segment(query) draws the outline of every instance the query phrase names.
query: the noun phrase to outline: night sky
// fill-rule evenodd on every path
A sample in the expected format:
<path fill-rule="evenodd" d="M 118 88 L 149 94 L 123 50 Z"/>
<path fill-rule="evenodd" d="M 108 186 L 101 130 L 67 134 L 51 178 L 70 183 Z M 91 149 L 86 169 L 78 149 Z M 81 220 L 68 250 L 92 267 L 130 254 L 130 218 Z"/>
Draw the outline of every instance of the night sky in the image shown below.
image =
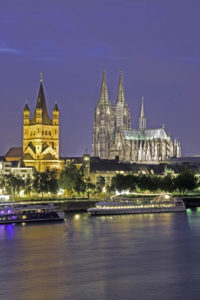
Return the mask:
<path fill-rule="evenodd" d="M 0 154 L 4 155 L 11 146 L 22 146 L 22 133 L 23 109 L 27 98 L 32 114 L 35 105 L 40 83 L 40 72 L 44 73 L 44 89 L 49 110 L 52 110 L 56 99 L 60 110 L 60 154 L 64 156 L 73 156 L 82 155 L 87 147 L 91 152 L 92 126 L 95 106 L 99 97 L 103 65 L 105 66 L 110 100 L 114 102 L 116 98 L 119 73 L 122 67 L 125 90 L 125 94 L 131 113 L 133 128 L 137 128 L 142 96 L 144 96 L 145 112 L 147 119 L 147 127 L 152 128 L 161 127 L 163 122 L 168 133 L 181 142 L 183 155 L 195 155 L 200 154 L 200 43 L 200 1 L 190 0 L 79 0 L 23 0 L 1 1 L 0 16 L 0 97 L 1 101 L 0 118 Z"/>

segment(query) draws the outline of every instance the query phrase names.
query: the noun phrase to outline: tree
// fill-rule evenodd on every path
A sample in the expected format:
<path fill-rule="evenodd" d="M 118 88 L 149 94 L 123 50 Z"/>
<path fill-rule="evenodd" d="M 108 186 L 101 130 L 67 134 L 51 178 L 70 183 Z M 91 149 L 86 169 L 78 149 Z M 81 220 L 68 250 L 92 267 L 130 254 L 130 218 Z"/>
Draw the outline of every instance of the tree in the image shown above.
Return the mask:
<path fill-rule="evenodd" d="M 175 186 L 179 191 L 181 193 L 187 191 L 189 191 L 194 190 L 197 186 L 198 181 L 196 176 L 195 176 L 194 172 L 188 169 L 186 169 L 179 175 L 175 178 Z"/>
<path fill-rule="evenodd" d="M 85 190 L 85 184 L 83 179 L 83 175 L 81 171 L 82 170 L 77 169 L 76 166 L 71 163 L 70 165 L 65 167 L 61 173 L 59 180 L 59 186 L 65 190 L 72 192 L 74 191 L 78 193 L 86 191 Z"/>
<path fill-rule="evenodd" d="M 91 178 L 90 177 L 86 177 L 88 178 L 85 178 L 85 183 L 84 181 L 85 185 L 85 191 L 89 200 L 90 197 L 91 190 L 92 192 L 95 188 L 95 185 L 91 182 Z"/>
<path fill-rule="evenodd" d="M 42 195 L 45 193 L 50 193 L 54 194 L 57 192 L 58 188 L 58 182 L 56 176 L 56 171 L 54 170 L 49 170 L 48 168 L 44 171 L 46 172 L 41 172 L 41 173 L 36 171 L 34 172 L 33 183 L 33 188 L 36 192 L 37 193 L 41 193 Z"/>
<path fill-rule="evenodd" d="M 46 169 L 45 173 L 44 174 L 46 178 L 45 177 L 46 183 L 46 188 L 47 192 L 51 193 L 52 194 L 56 194 L 58 190 L 58 183 L 56 170 L 52 170 Z"/>
<path fill-rule="evenodd" d="M 132 175 L 125 175 L 125 176 L 121 174 L 118 174 L 112 178 L 110 190 L 119 190 L 117 191 L 121 192 L 126 190 L 133 191 L 137 189 L 138 180 L 136 176 Z"/>
<path fill-rule="evenodd" d="M 165 176 L 161 179 L 161 182 L 160 189 L 166 192 L 172 192 L 176 189 L 174 179 L 169 175 Z"/>
<path fill-rule="evenodd" d="M 103 189 L 105 186 L 105 177 L 101 176 L 99 176 L 99 177 L 96 184 L 96 189 L 98 193 L 101 193 Z"/>
<path fill-rule="evenodd" d="M 30 176 L 28 176 L 25 181 L 25 186 L 24 184 L 25 190 L 25 194 L 29 195 L 29 197 L 32 190 L 32 178 L 31 180 Z"/>
<path fill-rule="evenodd" d="M 16 176 L 10 173 L 11 174 L 4 175 L 4 186 L 6 193 L 13 195 L 14 199 L 16 195 L 16 192 L 18 195 L 20 191 L 24 186 L 24 181 L 20 176 Z"/>

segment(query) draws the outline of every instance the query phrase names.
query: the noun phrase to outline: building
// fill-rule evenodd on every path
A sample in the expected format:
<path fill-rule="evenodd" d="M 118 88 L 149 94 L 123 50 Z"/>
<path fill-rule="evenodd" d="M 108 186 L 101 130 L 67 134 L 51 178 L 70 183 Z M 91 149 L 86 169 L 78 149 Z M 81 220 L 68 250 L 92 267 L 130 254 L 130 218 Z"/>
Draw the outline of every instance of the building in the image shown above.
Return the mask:
<path fill-rule="evenodd" d="M 61 169 L 61 162 L 59 159 L 59 110 L 57 104 L 55 104 L 52 113 L 52 120 L 48 113 L 43 87 L 42 79 L 41 77 L 39 91 L 36 103 L 35 110 L 32 117 L 30 117 L 30 112 L 27 102 L 24 108 L 23 129 L 23 160 L 26 166 L 30 166 L 35 167 L 36 170 L 42 172 L 46 170 L 46 168 L 53 169 Z"/>
<path fill-rule="evenodd" d="M 81 157 L 63 157 L 63 165 L 66 166 L 72 164 L 82 171 L 85 178 L 90 178 L 92 183 L 97 183 L 100 177 L 104 177 L 106 185 L 110 185 L 113 177 L 114 177 L 118 174 L 129 175 L 150 174 L 150 170 L 151 171 L 147 165 L 125 162 L 120 162 L 118 157 L 115 157 L 115 159 L 102 159 L 98 157 L 92 157 L 91 158 L 89 154 L 85 154 Z M 156 165 L 159 166 L 161 165 Z"/>
<path fill-rule="evenodd" d="M 6 175 L 10 175 L 11 174 L 15 176 L 21 177 L 23 179 L 31 178 L 33 177 L 33 173 L 34 171 L 32 167 L 26 167 L 22 161 L 7 161 L 3 158 L 1 159 L 0 160 L 0 176 Z"/>
<path fill-rule="evenodd" d="M 8 161 L 18 161 L 22 160 L 23 156 L 23 148 L 21 147 L 12 147 L 12 149 L 11 147 L 5 155 L 5 160 Z"/>
<path fill-rule="evenodd" d="M 171 137 L 166 132 L 164 126 L 157 129 L 148 129 L 146 126 L 146 119 L 144 111 L 144 100 L 142 97 L 141 114 L 139 120 L 139 129 L 131 129 L 131 120 L 129 108 L 125 100 L 125 96 L 122 76 L 122 72 L 120 70 L 117 98 L 115 103 L 113 106 L 109 99 L 105 71 L 104 69 L 101 87 L 100 97 L 95 109 L 95 114 L 94 118 L 92 142 L 92 156 L 97 156 L 103 159 L 113 159 L 118 155 L 120 161 L 144 164 L 154 164 L 171 158 L 172 157 L 181 157 L 181 150 L 180 143 L 176 140 L 172 141 Z"/>

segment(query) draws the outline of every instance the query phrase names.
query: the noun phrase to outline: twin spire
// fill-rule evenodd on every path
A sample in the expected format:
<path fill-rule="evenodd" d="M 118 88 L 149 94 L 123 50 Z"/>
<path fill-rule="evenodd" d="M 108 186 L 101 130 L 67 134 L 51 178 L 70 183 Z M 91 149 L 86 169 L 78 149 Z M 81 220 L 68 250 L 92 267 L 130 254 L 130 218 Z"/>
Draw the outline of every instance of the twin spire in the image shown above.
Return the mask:
<path fill-rule="evenodd" d="M 101 105 L 105 105 L 105 104 L 109 105 L 111 104 L 108 96 L 108 92 L 106 80 L 105 68 L 103 68 L 103 74 L 101 87 L 100 96 L 98 104 Z"/>
<path fill-rule="evenodd" d="M 108 91 L 106 79 L 105 68 L 103 68 L 103 72 L 101 88 L 99 102 L 98 100 L 98 105 L 111 105 L 108 95 Z M 116 100 L 116 104 L 119 103 L 121 103 L 126 106 L 124 88 L 122 75 L 122 71 L 120 68 L 120 73 L 118 87 L 118 91 Z M 139 128 L 142 132 L 143 131 L 146 129 L 146 120 L 144 112 L 144 97 L 142 97 L 141 112 L 139 120 Z"/>
<path fill-rule="evenodd" d="M 120 74 L 119 78 L 118 91 L 116 102 L 117 103 L 119 102 L 125 104 L 125 96 L 124 91 L 123 80 L 122 75 L 122 71 L 120 68 Z"/>
<path fill-rule="evenodd" d="M 108 95 L 108 90 L 107 86 L 106 77 L 105 68 L 103 68 L 103 72 L 101 88 L 99 101 L 98 104 L 105 105 L 105 104 L 110 105 L 111 105 Z M 125 104 L 125 98 L 123 82 L 122 74 L 122 70 L 120 70 L 119 82 L 118 87 L 118 92 L 117 96 L 116 103 L 120 102 L 124 104 Z"/>

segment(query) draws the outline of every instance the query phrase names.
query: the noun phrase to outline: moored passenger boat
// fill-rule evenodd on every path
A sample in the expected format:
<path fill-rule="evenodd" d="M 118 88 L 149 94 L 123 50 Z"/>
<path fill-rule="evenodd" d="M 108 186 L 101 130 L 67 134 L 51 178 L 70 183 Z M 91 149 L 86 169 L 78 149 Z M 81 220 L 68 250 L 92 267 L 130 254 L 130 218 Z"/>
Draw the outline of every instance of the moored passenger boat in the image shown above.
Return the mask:
<path fill-rule="evenodd" d="M 53 204 L 46 204 L 42 205 L 36 204 L 37 205 L 27 204 L 5 203 L 1 203 L 0 206 L 0 224 L 18 223 L 29 222 L 53 221 L 63 221 L 64 219 L 64 212 L 57 210 Z"/>
<path fill-rule="evenodd" d="M 90 215 L 106 215 L 129 214 L 134 214 L 155 213 L 178 212 L 182 212 L 186 210 L 185 205 L 182 199 L 175 199 L 169 195 L 158 195 L 160 196 L 156 197 L 152 200 L 137 200 L 125 201 L 123 200 L 103 202 L 98 202 L 94 208 L 90 208 L 87 210 Z"/>

